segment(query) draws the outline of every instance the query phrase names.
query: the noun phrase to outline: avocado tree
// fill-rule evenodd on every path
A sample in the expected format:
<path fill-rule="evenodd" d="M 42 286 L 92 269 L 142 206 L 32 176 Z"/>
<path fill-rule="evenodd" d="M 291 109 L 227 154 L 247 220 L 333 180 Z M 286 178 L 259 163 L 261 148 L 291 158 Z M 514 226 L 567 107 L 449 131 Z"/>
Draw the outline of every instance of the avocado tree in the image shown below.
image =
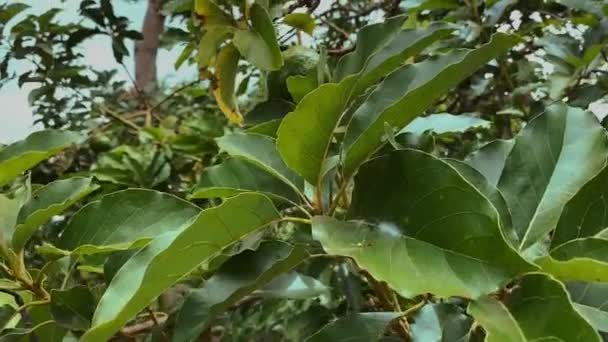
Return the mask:
<path fill-rule="evenodd" d="M 324 4 L 315 1 L 263 2 L 197 0 L 168 2 L 167 10 L 186 18 L 188 31 L 181 36 L 183 51 L 177 64 L 195 62 L 199 70 L 198 93 L 180 88 L 135 117 L 102 101 L 101 112 L 112 117 L 113 134 L 97 135 L 110 129 L 107 122 L 76 132 L 47 129 L 0 149 L 0 244 L 3 338 L 8 340 L 151 341 L 285 340 L 290 341 L 602 341 L 608 330 L 608 253 L 607 226 L 608 138 L 601 115 L 590 111 L 606 98 L 608 7 L 601 1 L 403 1 Z M 68 153 L 76 156 L 60 174 L 44 171 Z M 36 185 L 41 173 L 53 180 Z M 97 149 L 113 139 L 119 146 Z M 92 163 L 77 161 L 84 154 Z"/>

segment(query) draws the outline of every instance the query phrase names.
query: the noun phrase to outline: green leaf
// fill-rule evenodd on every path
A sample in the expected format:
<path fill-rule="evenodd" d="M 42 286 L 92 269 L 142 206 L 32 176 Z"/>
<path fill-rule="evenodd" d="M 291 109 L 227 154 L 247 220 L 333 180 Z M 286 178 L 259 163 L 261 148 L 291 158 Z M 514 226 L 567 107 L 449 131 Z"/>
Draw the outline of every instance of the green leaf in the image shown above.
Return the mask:
<path fill-rule="evenodd" d="M 313 236 L 320 241 L 327 253 L 349 256 L 378 280 L 384 281 L 404 297 L 410 298 L 427 292 L 442 297 L 459 296 L 469 298 L 476 298 L 499 289 L 515 275 L 535 268 L 528 264 L 506 243 L 500 228 L 498 213 L 489 200 L 447 163 L 423 152 L 412 150 L 398 150 L 370 161 L 362 166 L 356 178 L 349 217 L 362 221 L 339 222 L 330 218 L 320 217 L 313 218 Z"/>
<path fill-rule="evenodd" d="M 83 331 L 89 328 L 96 304 L 94 297 L 87 287 L 79 286 L 64 290 L 51 290 L 51 305 L 50 309 L 54 319 L 59 325 L 71 330 Z"/>
<path fill-rule="evenodd" d="M 512 228 L 512 221 L 511 214 L 504 198 L 495 186 L 489 183 L 483 175 L 472 167 L 465 163 L 458 160 L 449 159 L 445 160 L 460 173 L 462 177 L 469 182 L 490 201 L 499 214 L 502 232 L 506 239 L 512 247 L 516 248 L 518 240 Z"/>
<path fill-rule="evenodd" d="M 581 316 L 585 318 L 596 330 L 603 332 L 608 332 L 608 313 L 600 310 L 596 308 L 580 304 L 574 303 L 575 308 Z"/>
<path fill-rule="evenodd" d="M 514 140 L 495 140 L 483 146 L 478 150 L 467 157 L 465 161 L 470 165 L 483 174 L 490 184 L 497 186 L 507 158 L 513 147 L 515 142 Z"/>
<path fill-rule="evenodd" d="M 261 194 L 245 193 L 226 200 L 222 205 L 204 211 L 187 227 L 179 231 L 171 231 L 159 236 L 125 263 L 115 276 L 100 301 L 94 315 L 92 327 L 82 338 L 83 342 L 106 341 L 127 322 L 164 291 L 202 263 L 207 262 L 220 254 L 222 250 L 241 240 L 250 234 L 278 220 L 279 216 L 271 201 Z"/>
<path fill-rule="evenodd" d="M 566 286 L 576 309 L 580 314 L 588 320 L 595 329 L 604 332 L 608 332 L 608 307 L 606 307 L 606 299 L 608 295 L 608 283 L 596 283 L 568 282 Z"/>
<path fill-rule="evenodd" d="M 589 237 L 576 239 L 570 241 L 551 249 L 549 256 L 545 256 L 535 261 L 544 271 L 562 280 L 570 280 L 608 282 L 608 240 L 600 238 Z"/>
<path fill-rule="evenodd" d="M 75 253 L 89 254 L 140 247 L 152 239 L 165 233 L 180 231 L 189 225 L 191 220 L 199 213 L 199 209 L 193 205 L 174 196 L 152 190 L 130 189 L 109 194 L 96 201 L 89 203 L 74 214 L 62 234 L 56 246 Z"/>
<path fill-rule="evenodd" d="M 204 69 L 208 67 L 213 57 L 215 57 L 220 46 L 229 35 L 231 31 L 231 28 L 227 26 L 212 26 L 210 27 L 206 27 L 198 46 L 198 51 L 197 60 L 199 69 Z"/>
<path fill-rule="evenodd" d="M 198 184 L 192 193 L 191 198 L 201 198 L 230 197 L 243 192 L 261 192 L 265 194 L 288 202 L 297 203 L 301 200 L 292 188 L 276 177 L 252 163 L 238 158 L 231 158 L 218 165 L 205 168 L 202 173 Z"/>
<path fill-rule="evenodd" d="M 224 263 L 204 284 L 203 288 L 192 290 L 187 296 L 181 309 L 176 318 L 176 325 L 172 341 L 195 341 L 202 332 L 212 321 L 217 315 L 223 312 L 247 295 L 269 283 L 278 276 L 292 269 L 308 257 L 308 253 L 301 247 L 296 247 L 280 241 L 268 241 L 262 243 L 256 251 L 247 250 L 233 257 Z"/>
<path fill-rule="evenodd" d="M 312 72 L 306 75 L 295 75 L 287 77 L 286 83 L 288 90 L 291 96 L 296 103 L 300 102 L 305 96 L 314 90 L 318 87 L 318 80 L 317 73 Z"/>
<path fill-rule="evenodd" d="M 51 183 L 36 190 L 28 201 L 24 205 L 19 212 L 17 223 L 12 239 L 12 245 L 14 249 L 21 250 L 25 245 L 28 240 L 36 230 L 54 216 L 61 213 L 78 201 L 97 189 L 97 185 L 92 183 L 92 178 L 75 177 L 62 180 L 58 180 Z"/>
<path fill-rule="evenodd" d="M 13 4 L 8 4 L 4 6 L 0 7 L 0 23 L 1 25 L 5 24 L 20 13 L 30 7 L 29 5 L 22 3 L 11 3 Z"/>
<path fill-rule="evenodd" d="M 333 135 L 346 103 L 348 95 L 348 89 L 340 84 L 328 83 L 322 85 L 304 97 L 298 104 L 295 110 L 287 115 L 283 120 L 277 133 L 277 148 L 282 158 L 288 166 L 306 179 L 310 184 L 317 185 L 320 181 L 323 167 Z"/>
<path fill-rule="evenodd" d="M 74 144 L 78 144 L 83 140 L 83 136 L 77 133 L 68 131 L 46 130 L 34 132 L 25 139 L 12 144 L 0 149 L 0 186 L 4 185 L 11 181 L 16 177 L 39 163 L 62 150 Z"/>
<path fill-rule="evenodd" d="M 235 93 L 235 88 L 236 78 L 238 71 L 238 64 L 240 56 L 238 51 L 233 44 L 228 44 L 221 49 L 217 57 L 216 67 L 217 87 L 213 91 L 213 93 L 220 109 L 228 119 L 232 122 L 239 124 L 244 120 L 238 108 Z"/>
<path fill-rule="evenodd" d="M 289 168 L 282 159 L 276 147 L 275 140 L 269 137 L 257 134 L 231 133 L 217 139 L 218 146 L 223 150 L 234 156 L 242 157 L 254 163 L 292 187 L 295 191 L 300 192 L 304 190 L 304 180 Z"/>
<path fill-rule="evenodd" d="M 462 133 L 470 129 L 479 128 L 489 128 L 491 124 L 490 122 L 485 120 L 464 114 L 458 115 L 454 115 L 446 113 L 442 113 L 438 114 L 434 114 L 424 117 L 419 117 L 414 120 L 398 133 L 405 133 L 422 134 L 428 131 L 438 134 L 451 133 Z"/>
<path fill-rule="evenodd" d="M 499 0 L 489 7 L 484 10 L 484 17 L 483 25 L 489 27 L 493 27 L 499 22 L 501 18 L 510 7 L 516 4 L 519 0 Z"/>
<path fill-rule="evenodd" d="M 514 228 L 520 240 L 520 249 L 524 250 L 544 238 L 558 223 L 559 218 L 566 203 L 589 181 L 605 167 L 608 154 L 608 136 L 593 114 L 561 104 L 557 104 L 547 108 L 546 113 L 529 122 L 515 139 L 515 143 L 507 158 L 497 186 L 504 196 L 512 214 Z"/>
<path fill-rule="evenodd" d="M 307 13 L 288 13 L 283 19 L 285 24 L 290 26 L 301 31 L 305 32 L 311 36 L 316 26 L 315 22 L 311 15 Z"/>
<path fill-rule="evenodd" d="M 452 32 L 452 28 L 440 23 L 435 23 L 423 29 L 415 30 L 409 29 L 403 30 L 402 26 L 407 16 L 402 15 L 390 18 L 385 22 L 366 26 L 359 32 L 355 50 L 341 58 L 336 66 L 335 79 L 341 82 L 348 83 L 354 82 L 356 85 L 353 91 L 354 95 L 359 95 L 366 89 L 394 70 L 402 66 L 408 58 L 415 56 L 431 44 L 447 36 Z"/>
<path fill-rule="evenodd" d="M 603 232 L 608 226 L 608 204 L 605 199 L 608 197 L 608 167 L 606 167 L 590 181 L 585 184 L 565 205 L 562 211 L 551 241 L 551 248 L 556 248 L 565 243 L 572 240 L 591 237 L 602 237 Z"/>
<path fill-rule="evenodd" d="M 491 297 L 485 297 L 470 304 L 469 312 L 487 332 L 486 342 L 516 342 L 539 341 L 601 341 L 600 337 L 590 324 L 580 316 L 573 306 L 563 285 L 549 276 L 539 273 L 534 273 L 523 276 L 516 286 L 512 288 L 504 304 Z"/>
<path fill-rule="evenodd" d="M 174 64 L 174 68 L 176 71 L 180 68 L 183 63 L 187 61 L 194 50 L 195 45 L 191 42 L 187 44 L 186 44 L 177 58 Z"/>
<path fill-rule="evenodd" d="M 357 313 L 342 317 L 328 324 L 307 339 L 306 342 L 368 342 L 379 341 L 389 323 L 401 315 L 399 312 L 370 312 L 368 313 Z"/>
<path fill-rule="evenodd" d="M 565 6 L 575 9 L 588 12 L 596 15 L 600 17 L 600 18 L 605 16 L 602 8 L 603 6 L 602 1 L 590 0 L 554 0 L 557 2 Z"/>
<path fill-rule="evenodd" d="M 255 125 L 260 124 L 278 119 L 282 119 L 287 113 L 291 112 L 295 108 L 294 104 L 288 101 L 281 99 L 269 99 L 269 100 L 258 104 L 249 112 L 247 114 L 245 118 L 245 124 Z"/>
<path fill-rule="evenodd" d="M 490 42 L 474 50 L 457 49 L 447 54 L 431 57 L 420 63 L 405 66 L 387 76 L 373 92 L 369 95 L 364 104 L 355 111 L 347 129 L 345 137 L 344 166 L 346 175 L 352 175 L 360 164 L 381 146 L 385 123 L 400 130 L 418 116 L 438 99 L 479 68 L 494 58 L 506 52 L 520 40 L 516 37 L 498 33 L 492 37 Z"/>
<path fill-rule="evenodd" d="M 312 277 L 295 272 L 290 272 L 279 275 L 268 284 L 262 288 L 255 291 L 254 295 L 266 298 L 297 299 L 308 299 L 329 293 L 329 288 L 325 286 L 322 282 Z"/>
<path fill-rule="evenodd" d="M 222 26 L 230 26 L 234 24 L 232 18 L 217 5 L 214 0 L 194 0 L 194 13 L 204 21 L 205 27 Z"/>
<path fill-rule="evenodd" d="M 466 315 L 461 308 L 455 305 L 444 303 L 438 304 L 429 304 L 424 306 L 413 318 L 413 322 L 411 325 L 411 334 L 413 342 L 468 341 L 467 338 L 471 329 L 472 319 Z"/>
<path fill-rule="evenodd" d="M 249 9 L 249 14 L 252 26 L 251 30 L 240 30 L 235 32 L 234 39 L 234 43 L 240 52 L 246 59 L 259 68 L 267 71 L 279 69 L 283 64 L 283 57 L 280 50 L 274 26 L 268 13 L 259 3 L 253 3 Z"/>

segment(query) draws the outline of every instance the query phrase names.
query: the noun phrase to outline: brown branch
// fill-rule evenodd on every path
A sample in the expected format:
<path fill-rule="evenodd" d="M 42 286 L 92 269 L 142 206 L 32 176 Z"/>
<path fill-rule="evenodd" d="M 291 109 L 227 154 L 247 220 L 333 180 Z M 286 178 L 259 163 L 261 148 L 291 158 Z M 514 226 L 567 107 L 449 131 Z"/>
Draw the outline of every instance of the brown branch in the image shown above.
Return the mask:
<path fill-rule="evenodd" d="M 156 317 L 156 313 L 152 313 L 151 318 L 139 323 L 138 323 L 125 327 L 120 330 L 120 334 L 131 337 L 139 334 L 147 332 L 155 327 L 165 323 L 167 319 L 167 315 L 160 315 L 160 317 Z"/>

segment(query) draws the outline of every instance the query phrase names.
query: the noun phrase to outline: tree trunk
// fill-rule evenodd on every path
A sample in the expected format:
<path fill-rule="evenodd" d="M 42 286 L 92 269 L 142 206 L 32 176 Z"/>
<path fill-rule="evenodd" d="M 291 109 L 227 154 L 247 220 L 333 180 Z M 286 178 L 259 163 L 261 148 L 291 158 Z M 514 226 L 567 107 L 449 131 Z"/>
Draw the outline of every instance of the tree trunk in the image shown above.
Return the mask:
<path fill-rule="evenodd" d="M 142 31 L 143 39 L 135 43 L 135 75 L 136 87 L 146 93 L 154 91 L 157 86 L 157 77 L 156 58 L 160 43 L 160 36 L 164 29 L 164 22 L 165 18 L 160 11 L 162 4 L 162 0 L 148 0 L 148 4 L 143 24 Z"/>

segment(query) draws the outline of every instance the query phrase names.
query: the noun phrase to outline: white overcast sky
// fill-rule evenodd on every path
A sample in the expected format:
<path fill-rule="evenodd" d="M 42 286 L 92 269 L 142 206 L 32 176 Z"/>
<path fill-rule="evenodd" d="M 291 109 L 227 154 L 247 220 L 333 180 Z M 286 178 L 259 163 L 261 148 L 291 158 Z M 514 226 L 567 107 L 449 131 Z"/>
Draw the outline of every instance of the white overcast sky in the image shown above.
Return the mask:
<path fill-rule="evenodd" d="M 6 144 L 22 139 L 35 129 L 32 125 L 32 112 L 27 99 L 29 92 L 35 85 L 25 85 L 20 89 L 14 81 L 0 89 L 0 103 L 2 107 L 0 111 L 0 143 Z M 82 52 L 87 63 L 98 70 L 118 68 L 118 66 L 113 57 L 109 42 L 102 37 L 87 40 L 83 47 Z M 180 46 L 170 51 L 162 49 L 159 53 L 157 66 L 159 78 L 164 82 L 173 83 L 186 79 L 190 79 L 197 76 L 195 67 L 182 66 L 176 73 L 172 65 L 180 51 Z M 57 18 L 65 22 L 80 19 L 77 12 L 80 0 L 23 0 L 22 2 L 32 6 L 29 10 L 14 19 L 13 23 L 18 21 L 29 13 L 34 13 L 38 14 L 52 8 L 62 8 L 67 11 Z M 112 1 L 116 13 L 128 17 L 131 21 L 131 27 L 140 31 L 146 7 L 146 1 Z M 125 62 L 133 75 L 133 66 L 131 57 L 127 57 Z M 119 78 L 128 79 L 125 72 L 119 67 Z M 7 1 L 11 2 L 15 0 L 0 0 L 0 4 Z M 19 71 L 19 65 L 13 70 Z M 133 48 L 131 42 L 129 49 Z"/>

